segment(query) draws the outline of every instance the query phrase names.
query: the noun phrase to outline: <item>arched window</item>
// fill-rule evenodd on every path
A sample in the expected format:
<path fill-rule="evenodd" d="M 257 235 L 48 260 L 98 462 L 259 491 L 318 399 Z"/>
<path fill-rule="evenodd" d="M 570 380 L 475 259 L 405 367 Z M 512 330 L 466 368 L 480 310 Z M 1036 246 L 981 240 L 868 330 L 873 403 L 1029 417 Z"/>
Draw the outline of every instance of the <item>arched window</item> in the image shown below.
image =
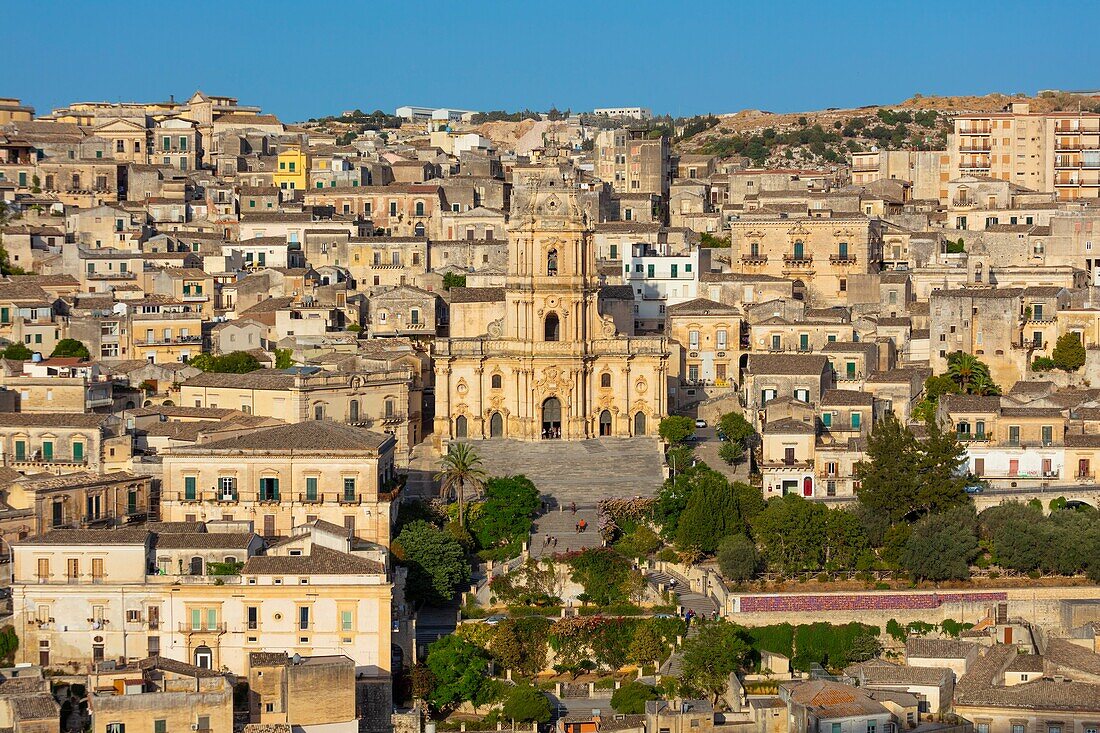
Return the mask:
<path fill-rule="evenodd" d="M 203 559 L 199 556 L 193 556 L 190 560 L 190 569 L 189 571 L 190 575 L 203 575 Z"/>
<path fill-rule="evenodd" d="M 554 313 L 550 313 L 545 317 L 544 332 L 544 341 L 560 341 L 560 324 L 558 316 Z"/>
<path fill-rule="evenodd" d="M 610 436 L 612 433 L 612 420 L 611 413 L 607 410 L 603 410 L 599 416 L 599 436 Z"/>
<path fill-rule="evenodd" d="M 547 254 L 547 276 L 556 276 L 558 273 L 558 254 L 556 249 L 550 249 Z"/>
<path fill-rule="evenodd" d="M 425 216 L 425 205 L 423 201 L 415 201 L 415 216 Z"/>
<path fill-rule="evenodd" d="M 500 374 L 493 374 L 491 377 L 491 389 L 500 389 L 502 386 L 502 378 Z"/>
<path fill-rule="evenodd" d="M 386 418 L 390 418 L 394 417 L 395 413 L 395 400 L 392 398 L 386 398 L 384 402 L 384 415 Z"/>
<path fill-rule="evenodd" d="M 426 231 L 423 223 L 417 223 L 414 228 L 414 235 L 418 237 L 424 237 Z"/>
<path fill-rule="evenodd" d="M 455 421 L 455 438 L 467 438 L 467 418 L 461 414 Z"/>
<path fill-rule="evenodd" d="M 359 412 L 360 406 L 358 400 L 351 400 L 349 407 L 349 422 L 354 423 L 359 422 Z"/>
<path fill-rule="evenodd" d="M 634 435 L 638 436 L 642 436 L 646 434 L 646 415 L 642 412 L 637 412 L 634 417 Z"/>
<path fill-rule="evenodd" d="M 314 420 L 321 420 L 325 419 L 325 406 L 323 403 L 319 403 L 314 406 Z"/>
<path fill-rule="evenodd" d="M 612 378 L 610 373 L 605 372 L 600 375 L 600 386 L 603 388 L 610 388 L 612 384 Z"/>
<path fill-rule="evenodd" d="M 504 429 L 502 415 L 498 412 L 494 412 L 491 417 L 490 422 L 490 438 L 499 438 L 503 437 Z"/>

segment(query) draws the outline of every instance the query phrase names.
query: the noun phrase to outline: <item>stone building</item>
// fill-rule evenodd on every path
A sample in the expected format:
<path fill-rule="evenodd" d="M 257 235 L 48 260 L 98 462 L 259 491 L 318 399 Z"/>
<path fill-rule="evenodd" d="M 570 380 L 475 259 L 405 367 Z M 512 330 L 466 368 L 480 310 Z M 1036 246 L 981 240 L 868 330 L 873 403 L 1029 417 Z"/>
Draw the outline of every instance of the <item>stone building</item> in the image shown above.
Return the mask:
<path fill-rule="evenodd" d="M 668 349 L 664 337 L 633 337 L 632 300 L 609 298 L 599 284 L 592 238 L 593 212 L 583 204 L 578 184 L 569 169 L 554 167 L 516 167 L 509 244 L 507 287 L 473 298 L 452 290 L 451 315 L 452 337 L 436 342 L 436 440 L 442 443 L 469 437 L 554 438 L 577 439 L 605 435 L 653 435 L 658 420 L 667 413 L 666 396 Z"/>
<path fill-rule="evenodd" d="M 743 273 L 770 275 L 793 280 L 795 297 L 803 297 L 811 303 L 831 305 L 850 303 L 848 281 L 859 275 L 878 272 L 881 261 L 881 239 L 878 221 L 861 215 L 828 216 L 815 214 L 810 216 L 770 217 L 765 218 L 747 217 L 731 222 L 731 253 L 736 259 L 734 269 Z"/>

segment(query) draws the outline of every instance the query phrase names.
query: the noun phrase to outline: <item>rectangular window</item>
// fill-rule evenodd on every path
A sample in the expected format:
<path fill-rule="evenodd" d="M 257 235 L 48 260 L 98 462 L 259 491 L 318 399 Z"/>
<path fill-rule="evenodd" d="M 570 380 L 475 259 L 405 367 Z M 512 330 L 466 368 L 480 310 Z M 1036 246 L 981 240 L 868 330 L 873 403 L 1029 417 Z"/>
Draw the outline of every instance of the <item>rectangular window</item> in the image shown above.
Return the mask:
<path fill-rule="evenodd" d="M 249 606 L 246 610 L 246 617 L 247 629 L 252 630 L 258 629 L 259 611 L 258 607 L 254 606 Z"/>
<path fill-rule="evenodd" d="M 671 264 L 671 278 L 677 278 L 678 274 L 678 265 L 676 264 Z"/>
<path fill-rule="evenodd" d="M 344 478 L 343 484 L 344 488 L 344 501 L 354 501 L 356 492 L 356 478 Z"/>
<path fill-rule="evenodd" d="M 42 445 L 42 449 L 43 459 L 46 461 L 53 461 L 53 441 L 43 441 Z"/>
<path fill-rule="evenodd" d="M 353 612 L 350 610 L 341 610 L 340 615 L 341 631 L 351 631 L 353 627 Z"/>
<path fill-rule="evenodd" d="M 306 477 L 306 501 L 315 501 L 317 498 L 317 477 Z"/>
<path fill-rule="evenodd" d="M 16 459 L 21 461 L 26 459 L 26 442 L 22 440 L 16 440 L 15 443 L 15 453 Z"/>
<path fill-rule="evenodd" d="M 866 727 L 867 733 L 876 733 L 877 724 L 876 721 L 869 720 Z"/>
<path fill-rule="evenodd" d="M 822 423 L 826 428 L 831 427 L 832 417 L 832 412 L 826 412 L 822 414 L 821 420 L 822 418 Z"/>
<path fill-rule="evenodd" d="M 159 719 L 154 721 L 154 733 L 167 733 L 167 721 L 164 719 Z"/>
<path fill-rule="evenodd" d="M 647 264 L 647 278 L 655 278 L 655 264 Z"/>
<path fill-rule="evenodd" d="M 699 342 L 700 334 L 698 330 L 693 330 L 689 332 L 689 349 L 695 350 L 699 348 Z"/>
<path fill-rule="evenodd" d="M 308 630 L 310 627 L 310 608 L 307 606 L 301 606 L 299 609 L 299 613 L 298 626 L 299 630 Z"/>
<path fill-rule="evenodd" d="M 851 415 L 851 424 L 852 428 L 856 429 L 860 428 L 861 424 L 861 413 L 857 412 L 853 412 Z"/>
<path fill-rule="evenodd" d="M 171 147 L 171 140 L 169 136 L 162 136 L 162 151 L 169 151 Z"/>
<path fill-rule="evenodd" d="M 197 492 L 197 478 L 193 476 L 188 476 L 184 478 L 185 486 L 184 499 L 188 501 L 192 501 L 196 500 Z"/>
<path fill-rule="evenodd" d="M 719 329 L 716 333 L 717 349 L 721 351 L 727 349 L 727 331 L 724 329 Z"/>
<path fill-rule="evenodd" d="M 191 626 L 192 630 L 199 630 L 202 626 L 202 614 L 201 609 L 196 608 L 191 610 Z"/>

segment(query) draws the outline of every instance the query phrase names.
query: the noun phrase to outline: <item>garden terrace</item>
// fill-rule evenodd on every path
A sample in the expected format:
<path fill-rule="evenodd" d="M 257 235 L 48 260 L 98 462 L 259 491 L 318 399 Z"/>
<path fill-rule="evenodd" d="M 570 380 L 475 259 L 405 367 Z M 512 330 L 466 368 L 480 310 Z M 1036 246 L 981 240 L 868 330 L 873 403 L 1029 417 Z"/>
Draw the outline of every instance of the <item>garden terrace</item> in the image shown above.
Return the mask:
<path fill-rule="evenodd" d="M 735 611 L 744 613 L 767 612 L 810 612 L 876 610 L 910 610 L 935 609 L 946 603 L 968 602 L 973 603 L 1005 601 L 1008 595 L 1003 592 L 977 592 L 937 593 L 880 593 L 829 595 L 792 595 L 740 596 L 735 599 Z"/>

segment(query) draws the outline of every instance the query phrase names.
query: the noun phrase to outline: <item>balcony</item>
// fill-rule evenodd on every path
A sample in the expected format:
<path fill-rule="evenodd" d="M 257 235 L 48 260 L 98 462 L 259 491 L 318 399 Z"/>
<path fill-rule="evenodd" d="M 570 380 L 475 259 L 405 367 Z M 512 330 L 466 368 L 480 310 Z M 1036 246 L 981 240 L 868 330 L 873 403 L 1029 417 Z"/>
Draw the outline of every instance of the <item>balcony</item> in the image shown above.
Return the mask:
<path fill-rule="evenodd" d="M 850 265 L 856 263 L 856 256 L 852 254 L 834 254 L 829 256 L 830 264 L 839 265 L 837 264 Z"/>
<path fill-rule="evenodd" d="M 987 143 L 984 144 L 977 140 L 960 141 L 959 153 L 987 153 L 991 152 L 991 145 Z"/>
<path fill-rule="evenodd" d="M 813 256 L 802 255 L 801 257 L 793 255 L 784 255 L 783 260 L 785 268 L 792 269 L 808 269 L 812 267 L 813 261 Z"/>
<path fill-rule="evenodd" d="M 176 495 L 176 501 L 180 503 L 184 503 L 197 504 L 202 502 L 203 500 L 202 496 L 204 492 L 196 492 L 189 496 L 186 492 L 178 492 Z"/>
<path fill-rule="evenodd" d="M 1094 483 L 1096 479 L 1096 473 L 1079 473 L 1081 472 L 1075 474 L 1074 478 L 1077 481 L 1089 483 Z"/>
<path fill-rule="evenodd" d="M 188 634 L 210 633 L 223 634 L 227 631 L 225 622 L 216 623 L 212 625 L 205 623 L 199 626 L 192 626 L 190 623 L 178 622 L 178 632 Z"/>
<path fill-rule="evenodd" d="M 977 126 L 961 127 L 956 131 L 961 135 L 991 135 L 991 125 L 975 125 Z"/>
<path fill-rule="evenodd" d="M 302 493 L 301 492 L 298 496 L 299 503 L 308 504 L 323 504 L 324 500 L 324 495 L 319 493 L 312 496 Z"/>
<path fill-rule="evenodd" d="M 957 432 L 956 435 L 957 440 L 961 442 L 987 442 L 991 440 L 991 434 L 985 433 L 979 433 Z"/>
<path fill-rule="evenodd" d="M 870 164 L 854 165 L 852 168 L 852 172 L 858 173 L 859 172 L 876 172 L 879 170 L 879 166 L 876 162 L 875 164 Z"/>
<path fill-rule="evenodd" d="M 362 494 L 356 494 L 352 495 L 346 494 L 340 494 L 338 497 L 338 503 L 342 506 L 359 506 L 362 502 Z"/>
<path fill-rule="evenodd" d="M 749 265 L 765 265 L 768 261 L 768 257 L 765 255 L 753 255 L 742 255 L 741 258 L 742 263 Z"/>
<path fill-rule="evenodd" d="M 155 339 L 143 339 L 135 340 L 135 346 L 155 346 L 185 344 L 201 344 L 202 340 L 201 335 L 190 335 L 186 336 Z"/>

